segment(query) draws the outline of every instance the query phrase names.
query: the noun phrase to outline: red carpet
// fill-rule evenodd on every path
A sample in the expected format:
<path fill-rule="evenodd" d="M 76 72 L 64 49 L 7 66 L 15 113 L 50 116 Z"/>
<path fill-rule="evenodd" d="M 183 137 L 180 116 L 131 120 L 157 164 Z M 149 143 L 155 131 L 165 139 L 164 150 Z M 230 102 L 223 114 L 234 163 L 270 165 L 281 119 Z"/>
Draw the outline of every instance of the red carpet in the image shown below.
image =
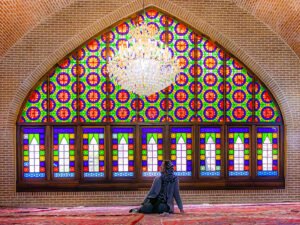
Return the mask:
<path fill-rule="evenodd" d="M 300 203 L 284 203 L 282 204 L 252 204 L 244 205 L 240 204 L 212 205 L 185 205 L 185 214 L 179 214 L 177 208 L 175 214 L 171 214 L 167 217 L 163 217 L 159 215 L 128 214 L 128 210 L 133 207 L 126 206 L 124 207 L 83 207 L 61 208 L 0 208 L 0 224 L 5 225 L 18 224 L 35 225 L 39 224 L 44 225 L 67 225 L 71 224 L 78 225 L 134 225 L 177 225 L 181 224 L 185 225 L 212 224 L 224 225 L 231 224 L 243 225 L 258 224 L 268 224 L 293 225 L 300 224 Z"/>
<path fill-rule="evenodd" d="M 118 213 L 118 210 L 115 211 L 111 210 L 108 212 L 102 208 L 86 207 L 77 207 L 75 208 L 50 208 L 46 209 L 30 208 L 4 208 L 0 209 L 0 225 L 10 225 L 14 224 L 29 225 L 133 225 L 142 219 L 144 215 L 140 214 L 129 214 L 126 209 L 127 213 L 124 212 Z"/>

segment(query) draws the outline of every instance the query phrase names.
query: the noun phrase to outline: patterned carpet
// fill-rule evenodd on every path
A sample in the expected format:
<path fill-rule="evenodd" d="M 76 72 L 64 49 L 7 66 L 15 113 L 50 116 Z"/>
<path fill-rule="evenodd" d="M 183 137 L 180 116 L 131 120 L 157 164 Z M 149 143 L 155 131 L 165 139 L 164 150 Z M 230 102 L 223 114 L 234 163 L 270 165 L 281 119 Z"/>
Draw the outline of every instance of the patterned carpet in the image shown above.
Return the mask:
<path fill-rule="evenodd" d="M 0 208 L 0 225 L 10 224 L 35 225 L 37 224 L 66 225 L 72 224 L 77 225 L 132 225 L 177 225 L 181 224 L 185 225 L 212 224 L 224 225 L 231 224 L 243 225 L 258 224 L 286 224 L 293 225 L 300 224 L 300 202 L 298 203 L 268 204 L 249 204 L 239 205 L 235 204 L 219 205 L 188 205 L 184 206 L 185 210 L 185 214 L 179 214 L 177 208 L 175 213 L 168 216 L 154 215 L 128 214 L 128 210 L 133 207 L 126 206 L 121 207 L 83 207 L 61 208 Z"/>

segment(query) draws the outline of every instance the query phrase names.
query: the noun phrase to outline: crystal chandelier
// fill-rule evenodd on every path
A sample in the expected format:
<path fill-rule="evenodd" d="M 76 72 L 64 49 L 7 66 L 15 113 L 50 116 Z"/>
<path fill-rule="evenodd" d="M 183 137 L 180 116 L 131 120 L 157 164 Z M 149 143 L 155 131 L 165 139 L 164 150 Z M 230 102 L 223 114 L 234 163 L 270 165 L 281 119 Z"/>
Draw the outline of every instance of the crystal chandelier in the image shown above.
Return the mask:
<path fill-rule="evenodd" d="M 131 39 L 127 42 L 127 46 L 121 46 L 116 54 L 111 58 L 109 60 L 107 67 L 110 78 L 127 90 L 142 96 L 148 96 L 165 88 L 173 83 L 180 71 L 180 67 L 177 61 L 173 56 L 168 47 L 163 48 L 162 44 L 155 40 L 155 35 L 157 34 L 157 30 L 153 29 L 144 22 L 142 25 L 138 25 L 133 29 L 130 32 Z"/>

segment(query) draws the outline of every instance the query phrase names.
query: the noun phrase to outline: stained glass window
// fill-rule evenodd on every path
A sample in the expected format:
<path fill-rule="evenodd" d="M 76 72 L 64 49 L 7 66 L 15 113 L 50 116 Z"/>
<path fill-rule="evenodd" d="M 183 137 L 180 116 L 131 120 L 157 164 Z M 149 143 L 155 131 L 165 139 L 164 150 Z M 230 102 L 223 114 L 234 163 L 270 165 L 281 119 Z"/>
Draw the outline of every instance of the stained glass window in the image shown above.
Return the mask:
<path fill-rule="evenodd" d="M 282 121 L 280 116 L 279 111 L 276 106 L 274 101 L 272 99 L 269 92 L 265 89 L 266 88 L 257 81 L 255 83 L 255 122 L 278 122 Z"/>
<path fill-rule="evenodd" d="M 47 81 L 43 81 L 37 86 L 35 90 L 32 91 L 29 95 L 28 101 L 26 103 L 22 112 L 22 114 L 19 120 L 21 122 L 47 122 L 47 110 L 48 106 L 47 91 Z"/>
<path fill-rule="evenodd" d="M 224 105 L 223 100 L 223 85 L 224 73 L 223 62 L 224 52 L 212 42 L 204 37 L 201 36 L 196 39 L 199 52 L 198 63 L 194 67 L 194 73 L 198 78 L 198 83 L 197 90 L 198 98 L 197 105 L 198 113 L 197 120 L 205 122 L 219 122 L 223 121 L 223 109 Z"/>
<path fill-rule="evenodd" d="M 227 68 L 229 72 L 226 72 L 226 98 L 227 96 L 226 103 L 227 113 L 226 120 L 229 122 L 252 122 L 252 82 L 253 80 L 251 75 L 247 71 L 245 67 L 244 67 L 237 61 L 230 57 L 226 62 Z"/>
<path fill-rule="evenodd" d="M 54 127 L 53 130 L 53 167 L 54 177 L 57 178 L 66 178 L 75 177 L 75 128 L 69 127 Z"/>
<path fill-rule="evenodd" d="M 128 128 L 114 127 L 116 128 L 112 128 L 112 151 L 113 177 L 130 177 L 134 176 L 134 137 L 133 139 L 134 133 L 134 128 Z"/>
<path fill-rule="evenodd" d="M 110 121 L 119 122 L 130 122 L 136 120 L 136 110 L 135 99 L 138 97 L 134 94 L 124 89 L 119 85 L 115 83 L 111 82 L 110 85 Z M 109 55 L 112 56 L 118 52 L 119 48 L 123 47 L 127 47 L 128 41 L 131 37 L 129 31 L 133 28 L 134 24 L 134 20 L 128 20 L 113 28 L 110 33 L 111 36 L 110 41 L 110 46 L 108 52 Z"/>
<path fill-rule="evenodd" d="M 182 71 L 175 82 L 175 85 L 170 86 L 168 103 L 169 107 L 169 119 L 176 122 L 185 121 L 192 121 L 194 117 L 195 113 L 195 103 L 194 94 L 192 90 L 194 83 L 194 78 L 195 74 L 193 69 L 194 63 L 195 58 L 199 57 L 200 53 L 200 49 L 195 49 L 195 48 L 193 31 L 183 24 L 171 18 L 168 18 L 168 31 L 164 31 L 168 33 L 168 44 L 170 49 L 177 58 L 179 62 Z"/>
<path fill-rule="evenodd" d="M 59 64 L 50 75 L 50 84 L 49 88 L 50 94 L 50 109 L 49 107 L 50 113 L 50 122 L 75 122 L 77 119 L 77 77 L 76 54 L 61 61 Z"/>
<path fill-rule="evenodd" d="M 95 177 L 104 177 L 105 173 L 104 174 L 105 168 L 105 159 L 104 138 L 104 128 L 99 128 L 96 127 L 92 128 L 83 128 L 83 172 L 84 177 L 88 178 Z"/>
<path fill-rule="evenodd" d="M 246 127 L 230 127 L 228 130 L 228 164 L 229 176 L 249 176 L 250 174 L 249 170 L 250 164 L 250 128 Z"/>
<path fill-rule="evenodd" d="M 142 133 L 141 135 L 142 141 L 142 175 L 145 176 L 156 176 L 160 175 L 160 168 L 163 158 L 164 151 L 163 150 L 163 128 L 153 127 L 146 127 L 148 128 L 143 128 L 141 129 Z"/>
<path fill-rule="evenodd" d="M 170 128 L 171 137 L 170 142 L 171 140 L 171 159 L 176 171 L 175 174 L 179 176 L 192 176 L 192 128 L 188 127 L 174 127 Z"/>
<path fill-rule="evenodd" d="M 106 93 L 106 53 L 105 55 L 106 48 L 106 44 L 103 35 L 89 41 L 83 48 L 79 49 L 78 54 L 79 65 L 77 70 L 80 78 L 79 87 L 80 98 L 79 101 L 80 121 L 85 122 L 100 122 L 106 120 L 106 110 L 107 106 Z"/>
<path fill-rule="evenodd" d="M 166 96 L 165 98 L 166 91 L 162 90 L 149 96 L 139 96 L 139 120 L 143 122 L 157 122 L 165 120 L 165 116 L 167 109 Z M 163 22 L 164 18 L 163 14 L 155 10 L 150 10 L 146 12 L 146 16 L 141 16 L 141 22 L 143 21 L 147 24 L 150 29 L 157 31 L 155 38 L 158 42 L 159 41 L 163 46 L 166 41 L 166 29 Z M 171 109 L 171 106 L 168 107 Z"/>
<path fill-rule="evenodd" d="M 43 127 L 35 128 L 37 127 L 25 127 L 27 128 L 23 128 L 23 155 L 23 177 L 26 178 L 45 178 L 46 174 L 45 173 L 46 169 L 45 160 L 45 128 Z"/>
<path fill-rule="evenodd" d="M 278 164 L 279 151 L 278 153 L 279 147 L 279 134 L 278 127 L 257 127 L 257 175 L 260 176 L 278 176 L 278 168 L 279 162 Z"/>
<path fill-rule="evenodd" d="M 33 181 L 28 178 L 40 178 L 47 182 L 52 182 L 61 178 L 69 178 L 68 183 L 79 185 L 85 182 L 97 183 L 97 187 L 116 178 L 121 182 L 134 181 L 140 182 L 147 177 L 160 175 L 160 167 L 165 155 L 171 159 L 175 167 L 175 174 L 196 180 L 205 177 L 218 178 L 210 180 L 225 181 L 229 178 L 236 177 L 273 177 L 268 183 L 277 178 L 276 185 L 283 180 L 283 160 L 281 156 L 283 149 L 280 149 L 279 136 L 283 123 L 283 118 L 277 103 L 268 89 L 256 75 L 250 73 L 248 69 L 228 52 L 212 40 L 180 21 L 155 9 L 149 9 L 123 20 L 115 26 L 96 35 L 65 57 L 38 82 L 28 95 L 19 114 L 17 125 L 21 165 L 18 165 L 21 183 Z M 149 29 L 157 32 L 155 38 L 163 47 L 167 47 L 178 61 L 181 71 L 172 85 L 148 96 L 139 96 L 126 90 L 110 79 L 107 73 L 107 65 L 109 58 L 118 53 L 120 47 L 126 47 L 131 36 L 130 32 L 136 24 L 146 23 Z M 247 185 L 260 185 L 259 182 L 247 180 Z M 54 173 L 45 180 L 47 169 Z M 136 129 L 140 137 L 135 136 Z M 220 171 L 229 171 L 225 175 Z"/>
<path fill-rule="evenodd" d="M 200 176 L 220 176 L 221 174 L 221 128 L 219 127 L 201 127 L 200 130 Z"/>

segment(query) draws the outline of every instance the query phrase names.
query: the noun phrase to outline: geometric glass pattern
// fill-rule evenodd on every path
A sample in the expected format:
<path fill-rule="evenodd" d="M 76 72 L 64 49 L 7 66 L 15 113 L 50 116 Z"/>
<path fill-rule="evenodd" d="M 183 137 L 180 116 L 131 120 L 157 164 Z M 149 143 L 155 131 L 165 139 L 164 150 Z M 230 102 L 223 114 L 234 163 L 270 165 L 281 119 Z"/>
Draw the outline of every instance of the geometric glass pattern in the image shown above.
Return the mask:
<path fill-rule="evenodd" d="M 255 85 L 255 122 L 280 122 L 281 120 L 279 112 L 276 108 L 275 102 L 272 99 L 269 93 L 265 88 L 265 87 L 258 82 L 256 80 Z"/>
<path fill-rule="evenodd" d="M 193 72 L 194 60 L 196 53 L 192 32 L 193 31 L 183 24 L 173 19 L 169 18 L 168 21 L 168 31 L 169 35 L 168 42 L 169 49 L 173 52 L 179 63 L 181 70 L 180 74 L 175 82 L 176 85 L 171 85 L 169 92 L 168 107 L 169 105 L 169 120 L 176 122 L 185 122 L 192 121 L 195 115 L 194 108 L 195 105 L 194 94 L 191 90 L 191 88 L 194 83 L 195 78 Z M 167 40 L 161 40 L 162 42 Z"/>
<path fill-rule="evenodd" d="M 69 127 L 54 127 L 53 132 L 53 165 L 54 177 L 57 178 L 66 178 L 75 177 L 75 128 Z"/>
<path fill-rule="evenodd" d="M 197 120 L 201 122 L 219 122 L 223 121 L 223 113 L 224 115 L 223 104 L 223 82 L 224 78 L 223 65 L 223 58 L 224 52 L 212 42 L 206 38 L 199 35 L 195 40 L 199 49 L 199 55 L 197 63 L 194 70 L 194 74 L 198 77 L 197 94 L 198 97 L 197 104 L 198 111 Z"/>
<path fill-rule="evenodd" d="M 252 122 L 252 89 L 253 79 L 251 75 L 247 72 L 246 68 L 240 65 L 237 61 L 232 58 L 228 58 L 226 64 L 228 70 L 228 74 L 226 78 L 226 105 L 227 111 L 226 122 Z"/>
<path fill-rule="evenodd" d="M 110 89 L 110 121 L 115 122 L 130 122 L 135 120 L 136 111 L 135 108 L 135 103 L 134 99 L 137 98 L 137 95 L 128 91 L 124 89 L 117 83 L 111 82 Z M 134 27 L 132 21 L 128 20 L 125 22 L 120 24 L 112 29 L 110 33 L 110 40 L 109 38 L 110 46 L 108 52 L 109 57 L 113 57 L 119 50 L 121 48 L 127 46 L 128 41 L 131 37 L 129 33 Z"/>
<path fill-rule="evenodd" d="M 104 139 L 104 128 L 100 128 L 95 127 L 91 128 L 83 128 L 83 173 L 84 177 L 88 178 L 95 177 L 104 177 L 105 165 L 105 160 Z"/>
<path fill-rule="evenodd" d="M 230 127 L 228 130 L 228 164 L 229 176 L 249 176 L 249 169 L 250 147 L 249 149 L 250 143 L 249 139 L 250 133 L 250 129 L 247 127 Z"/>
<path fill-rule="evenodd" d="M 220 176 L 221 174 L 221 128 L 219 127 L 201 127 L 200 130 L 200 176 Z"/>
<path fill-rule="evenodd" d="M 133 137 L 134 133 L 134 128 L 130 128 L 114 127 L 116 128 L 112 128 L 112 155 L 113 173 L 113 177 L 133 177 L 134 175 L 134 141 Z"/>
<path fill-rule="evenodd" d="M 190 28 L 182 23 L 153 9 L 148 9 L 145 14 L 139 15 L 138 19 L 131 18 L 117 25 L 107 32 L 93 38 L 76 50 L 69 56 L 60 62 L 30 94 L 20 114 L 19 122 L 46 122 L 49 116 L 49 122 L 65 122 L 69 123 L 76 122 L 78 117 L 80 122 L 158 122 L 186 122 L 190 121 L 205 122 L 270 122 L 281 122 L 282 120 L 279 110 L 269 91 L 253 76 L 249 73 L 247 69 L 215 43 L 207 38 L 198 34 Z M 118 53 L 119 49 L 126 46 L 131 37 L 130 32 L 136 23 L 140 24 L 146 22 L 149 29 L 157 32 L 155 39 L 163 46 L 168 45 L 169 49 L 177 59 L 181 68 L 181 72 L 173 84 L 149 96 L 138 96 L 124 89 L 113 81 L 109 80 L 106 67 L 108 58 Z"/>
<path fill-rule="evenodd" d="M 179 176 L 192 176 L 192 128 L 188 127 L 173 127 L 170 129 L 171 137 L 171 160 L 174 166 L 174 170 L 176 175 Z"/>
<path fill-rule="evenodd" d="M 278 127 L 258 127 L 257 130 L 257 175 L 260 176 L 278 176 L 278 154 L 279 156 L 278 148 L 279 144 L 278 140 L 279 136 L 279 132 Z"/>
<path fill-rule="evenodd" d="M 77 74 L 76 57 L 71 55 L 69 58 L 66 58 L 61 62 L 59 64 L 50 75 L 50 86 L 49 90 L 50 94 L 50 98 L 49 102 L 50 108 L 49 107 L 50 113 L 50 122 L 76 122 L 77 118 L 77 112 L 76 114 L 77 106 L 77 77 L 76 79 Z"/>
<path fill-rule="evenodd" d="M 79 91 L 80 97 L 79 101 L 80 121 L 85 122 L 98 122 L 105 121 L 106 117 L 106 106 L 107 102 L 106 97 L 106 64 L 105 55 L 103 55 L 103 51 L 105 51 L 106 43 L 102 39 L 104 38 L 101 36 L 91 40 L 84 46 L 78 50 L 79 65 L 78 66 L 77 72 L 80 78 L 79 87 Z"/>
<path fill-rule="evenodd" d="M 148 127 L 146 128 L 142 128 L 142 176 L 156 176 L 160 175 L 160 168 L 163 158 L 163 128 L 152 127 Z"/>
<path fill-rule="evenodd" d="M 167 109 L 165 94 L 166 93 L 163 89 L 162 91 L 154 93 L 149 96 L 139 96 L 139 121 L 144 122 L 158 122 L 164 120 Z M 165 38 L 166 28 L 161 22 L 164 18 L 162 13 L 160 13 L 155 10 L 148 10 L 145 17 L 140 17 L 139 23 L 143 23 L 143 22 L 147 23 L 149 29 L 157 31 L 156 35 L 154 37 L 155 40 L 159 42 L 163 46 L 165 46 Z"/>
<path fill-rule="evenodd" d="M 36 89 L 32 91 L 29 95 L 28 101 L 26 103 L 22 112 L 22 114 L 19 120 L 21 122 L 47 122 L 47 109 L 48 105 L 47 94 L 47 81 L 44 81 L 39 84 L 36 88 Z"/>
<path fill-rule="evenodd" d="M 23 177 L 26 178 L 45 178 L 46 174 L 45 173 L 45 128 L 43 127 L 38 128 L 34 127 L 27 127 L 23 129 Z"/>

